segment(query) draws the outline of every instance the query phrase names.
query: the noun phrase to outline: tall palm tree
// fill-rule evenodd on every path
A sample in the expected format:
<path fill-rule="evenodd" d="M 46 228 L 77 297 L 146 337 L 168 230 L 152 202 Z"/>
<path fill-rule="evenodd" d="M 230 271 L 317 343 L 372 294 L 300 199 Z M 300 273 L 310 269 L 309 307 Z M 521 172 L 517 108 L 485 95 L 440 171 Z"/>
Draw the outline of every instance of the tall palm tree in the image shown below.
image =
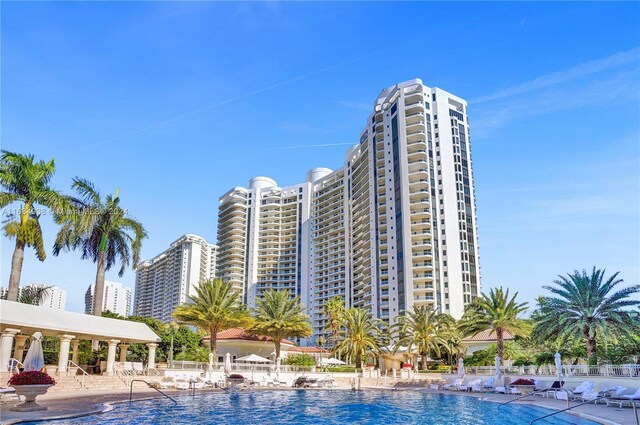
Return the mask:
<path fill-rule="evenodd" d="M 191 303 L 180 305 L 173 311 L 173 317 L 181 323 L 193 325 L 208 332 L 210 336 L 210 349 L 214 356 L 217 360 L 217 334 L 225 330 L 236 327 L 242 327 L 248 324 L 250 320 L 248 312 L 241 304 L 240 292 L 234 290 L 232 283 L 219 278 L 203 281 L 196 289 L 196 295 L 190 297 Z"/>
<path fill-rule="evenodd" d="M 275 359 L 280 358 L 281 343 L 283 339 L 290 337 L 298 337 L 302 338 L 311 336 L 312 330 L 309 318 L 303 311 L 298 297 L 290 298 L 290 292 L 286 290 L 269 290 L 263 293 L 263 297 L 258 299 L 254 311 L 254 318 L 253 322 L 247 329 L 247 331 L 257 334 L 268 336 L 272 338 L 275 346 Z"/>
<path fill-rule="evenodd" d="M 332 345 L 333 349 L 337 346 L 340 333 L 340 322 L 345 310 L 345 304 L 343 298 L 338 296 L 335 296 L 326 303 L 324 307 L 324 312 L 328 319 L 326 326 L 326 329 L 331 332 Z"/>
<path fill-rule="evenodd" d="M 25 247 L 31 247 L 35 249 L 37 258 L 43 262 L 46 258 L 42 233 L 39 221 L 40 213 L 36 210 L 36 206 L 42 206 L 54 211 L 66 208 L 68 204 L 68 198 L 50 187 L 50 181 L 55 171 L 54 160 L 35 162 L 34 155 L 24 155 L 3 150 L 0 159 L 0 184 L 4 190 L 0 192 L 0 208 L 4 208 L 12 203 L 17 202 L 22 204 L 17 213 L 10 216 L 3 228 L 5 236 L 16 239 L 12 260 L 7 299 L 11 301 L 17 301 Z"/>
<path fill-rule="evenodd" d="M 40 305 L 47 296 L 51 294 L 51 290 L 52 286 L 38 285 L 29 285 L 23 287 L 19 289 L 19 294 L 17 302 L 25 304 L 36 305 Z M 8 292 L 3 294 L 2 299 L 7 299 Z"/>
<path fill-rule="evenodd" d="M 357 308 L 351 308 L 345 310 L 340 320 L 340 324 L 341 330 L 340 339 L 337 345 L 336 349 L 350 357 L 355 358 L 356 368 L 362 368 L 362 358 L 366 355 L 368 351 L 377 351 L 382 343 L 381 327 L 382 323 L 379 319 L 374 319 L 369 311 Z"/>
<path fill-rule="evenodd" d="M 438 313 L 428 306 L 415 306 L 403 316 L 399 317 L 398 322 L 393 327 L 394 331 L 397 332 L 398 338 L 395 344 L 394 355 L 401 346 L 407 346 L 407 353 L 412 353 L 414 347 L 421 358 L 421 369 L 426 371 L 428 354 L 432 352 L 440 357 L 441 347 L 446 345 L 445 335 L 446 323 L 453 319 L 448 315 Z"/>
<path fill-rule="evenodd" d="M 640 332 L 637 325 L 623 308 L 640 305 L 640 300 L 629 298 L 634 294 L 640 293 L 640 284 L 620 289 L 614 292 L 614 288 L 624 281 L 618 278 L 619 271 L 605 280 L 605 270 L 599 270 L 594 267 L 591 273 L 575 271 L 554 281 L 555 286 L 543 286 L 555 296 L 543 297 L 538 298 L 538 309 L 534 331 L 536 335 L 544 339 L 555 338 L 565 341 L 571 337 L 582 338 L 585 343 L 588 358 L 593 359 L 596 352 L 598 335 L 606 334 L 610 327 L 627 334 Z"/>
<path fill-rule="evenodd" d="M 104 199 L 92 183 L 80 178 L 74 178 L 72 186 L 79 196 L 72 211 L 54 215 L 56 221 L 61 227 L 54 244 L 53 253 L 57 256 L 62 251 L 81 249 L 81 259 L 90 259 L 97 264 L 94 298 L 93 315 L 101 315 L 103 305 L 105 272 L 118 263 L 120 264 L 118 275 L 122 276 L 129 263 L 135 269 L 139 261 L 142 240 L 148 236 L 141 222 L 127 216 L 127 211 L 120 206 L 119 189 L 112 195 L 107 195 Z"/>
<path fill-rule="evenodd" d="M 460 328 L 465 335 L 473 335 L 486 330 L 491 330 L 490 335 L 495 333 L 497 341 L 497 355 L 502 361 L 504 358 L 504 333 L 508 332 L 515 336 L 524 336 L 528 335 L 531 329 L 531 325 L 525 320 L 519 317 L 520 314 L 527 310 L 527 303 L 520 303 L 516 302 L 517 292 L 511 297 L 509 297 L 509 290 L 504 291 L 502 287 L 491 289 L 489 294 L 483 294 L 468 305 L 466 310 L 460 323 Z"/>
<path fill-rule="evenodd" d="M 466 349 L 464 345 L 462 344 L 463 336 L 458 324 L 451 316 L 449 320 L 445 322 L 442 332 L 442 336 L 445 342 L 442 347 L 446 352 L 448 360 L 448 364 L 453 368 L 458 359 L 465 354 Z"/>

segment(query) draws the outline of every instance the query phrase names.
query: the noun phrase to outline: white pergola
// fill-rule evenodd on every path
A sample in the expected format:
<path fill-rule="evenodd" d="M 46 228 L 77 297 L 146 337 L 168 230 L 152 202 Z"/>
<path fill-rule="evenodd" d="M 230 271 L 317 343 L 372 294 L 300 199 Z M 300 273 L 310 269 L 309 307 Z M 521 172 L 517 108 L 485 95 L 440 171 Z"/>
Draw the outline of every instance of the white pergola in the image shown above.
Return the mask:
<path fill-rule="evenodd" d="M 116 350 L 119 346 L 119 362 L 126 362 L 126 355 L 130 343 L 146 343 L 149 348 L 148 368 L 155 369 L 155 350 L 160 339 L 146 324 L 142 323 L 63 311 L 4 300 L 0 300 L 0 372 L 7 372 L 10 358 L 14 358 L 22 362 L 26 340 L 35 332 L 40 332 L 45 336 L 55 336 L 60 338 L 60 346 L 58 367 L 57 372 L 66 372 L 68 365 L 70 348 L 72 348 L 72 362 L 78 364 L 78 351 L 80 340 L 104 341 L 108 342 L 108 350 L 106 374 L 113 374 L 115 370 Z M 17 341 L 12 355 L 13 338 Z"/>

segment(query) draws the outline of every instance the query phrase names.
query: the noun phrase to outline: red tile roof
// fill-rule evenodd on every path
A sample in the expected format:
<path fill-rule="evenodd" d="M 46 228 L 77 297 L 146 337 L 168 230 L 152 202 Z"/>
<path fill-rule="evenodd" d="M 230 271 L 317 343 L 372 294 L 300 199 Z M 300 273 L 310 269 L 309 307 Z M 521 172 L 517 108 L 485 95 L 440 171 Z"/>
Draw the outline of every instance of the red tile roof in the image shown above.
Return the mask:
<path fill-rule="evenodd" d="M 246 333 L 244 329 L 240 328 L 234 328 L 219 332 L 217 335 L 217 340 L 244 340 L 253 341 L 272 342 L 273 340 L 270 336 L 258 335 Z M 287 344 L 294 345 L 294 343 L 286 339 L 281 342 Z M 207 335 L 206 339 L 210 338 Z"/>
<path fill-rule="evenodd" d="M 287 351 L 291 352 L 310 353 L 329 353 L 329 351 L 325 349 L 321 349 L 320 347 L 300 347 L 297 346 L 289 348 L 288 349 Z"/>
<path fill-rule="evenodd" d="M 495 332 L 492 333 L 490 330 L 486 330 L 469 337 L 464 338 L 463 341 L 470 341 L 474 342 L 483 341 L 497 341 L 497 338 Z M 514 339 L 513 335 L 506 331 L 505 331 L 503 335 L 505 340 L 510 340 Z"/>

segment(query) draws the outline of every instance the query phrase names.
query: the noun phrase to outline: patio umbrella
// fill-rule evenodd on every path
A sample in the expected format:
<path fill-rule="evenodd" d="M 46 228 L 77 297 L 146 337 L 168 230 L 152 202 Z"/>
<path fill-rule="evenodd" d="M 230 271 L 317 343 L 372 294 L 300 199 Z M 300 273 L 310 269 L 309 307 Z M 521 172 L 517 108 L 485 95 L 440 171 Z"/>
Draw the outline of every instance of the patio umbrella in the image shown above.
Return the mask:
<path fill-rule="evenodd" d="M 562 381 L 562 375 L 563 377 L 562 371 L 562 367 L 561 354 L 557 351 L 554 356 L 555 365 L 556 369 L 556 373 L 557 379 L 558 381 Z"/>
<path fill-rule="evenodd" d="M 321 361 L 321 365 L 346 365 L 346 362 L 340 360 L 336 358 L 330 358 L 326 359 L 322 359 Z"/>
<path fill-rule="evenodd" d="M 495 360 L 496 375 L 495 376 L 495 382 L 494 386 L 498 386 L 501 381 L 502 376 L 500 366 L 501 368 L 501 360 L 499 356 L 495 356 L 494 360 Z"/>
<path fill-rule="evenodd" d="M 30 346 L 23 363 L 25 371 L 40 371 L 44 366 L 44 358 L 41 340 L 42 336 L 41 332 L 35 332 L 32 337 Z"/>
<path fill-rule="evenodd" d="M 231 368 L 231 354 L 226 352 L 224 364 L 224 368 L 225 372 L 229 371 Z"/>
<path fill-rule="evenodd" d="M 459 378 L 463 378 L 465 375 L 464 359 L 462 358 L 461 357 L 458 361 L 458 376 Z"/>
<path fill-rule="evenodd" d="M 269 359 L 253 354 L 245 356 L 236 359 L 236 362 L 241 361 L 239 362 L 260 363 L 268 363 L 272 362 Z"/>
<path fill-rule="evenodd" d="M 213 370 L 214 364 L 214 356 L 212 352 L 210 352 L 208 356 L 209 363 L 208 367 L 209 371 Z"/>

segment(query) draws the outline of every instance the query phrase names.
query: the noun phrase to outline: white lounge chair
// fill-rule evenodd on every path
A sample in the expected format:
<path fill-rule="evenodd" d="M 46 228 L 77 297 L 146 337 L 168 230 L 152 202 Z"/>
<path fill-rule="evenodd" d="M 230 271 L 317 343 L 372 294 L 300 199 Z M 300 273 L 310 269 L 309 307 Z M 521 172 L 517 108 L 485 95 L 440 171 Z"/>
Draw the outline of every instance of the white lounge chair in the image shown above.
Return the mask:
<path fill-rule="evenodd" d="M 166 376 L 162 378 L 162 379 L 159 383 L 159 385 L 160 389 L 164 389 L 175 388 L 176 383 L 174 378 L 169 376 Z"/>
<path fill-rule="evenodd" d="M 144 372 L 144 367 L 142 362 L 133 362 L 132 365 L 132 371 L 134 375 L 143 375 L 145 371 Z"/>
<path fill-rule="evenodd" d="M 480 385 L 482 381 L 481 379 L 473 379 L 466 384 L 464 385 L 460 385 L 458 388 L 459 391 L 471 391 L 474 386 L 476 387 Z"/>
<path fill-rule="evenodd" d="M 456 378 L 452 383 L 443 385 L 443 389 L 448 390 L 458 390 L 461 385 L 463 384 L 464 380 L 463 378 Z"/>
<path fill-rule="evenodd" d="M 610 406 L 612 404 L 618 404 L 621 409 L 625 403 L 630 405 L 634 402 L 640 402 L 640 387 L 635 393 L 631 394 L 620 394 L 620 395 L 607 398 L 606 401 L 607 406 Z"/>
<path fill-rule="evenodd" d="M 471 391 L 476 392 L 481 392 L 490 390 L 494 389 L 495 377 L 490 377 L 483 383 L 478 384 L 471 387 Z"/>
<path fill-rule="evenodd" d="M 495 392 L 503 394 L 512 395 L 521 395 L 521 392 L 519 391 L 515 388 L 510 386 L 499 386 L 495 388 Z"/>
<path fill-rule="evenodd" d="M 16 397 L 19 399 L 19 397 L 16 393 L 16 389 L 9 387 L 7 388 L 0 388 L 0 402 L 6 402 Z"/>
<path fill-rule="evenodd" d="M 592 390 L 595 386 L 595 382 L 591 381 L 585 381 L 573 389 L 569 389 L 568 392 L 573 400 L 577 400 L 580 396 L 587 392 L 591 392 Z"/>

